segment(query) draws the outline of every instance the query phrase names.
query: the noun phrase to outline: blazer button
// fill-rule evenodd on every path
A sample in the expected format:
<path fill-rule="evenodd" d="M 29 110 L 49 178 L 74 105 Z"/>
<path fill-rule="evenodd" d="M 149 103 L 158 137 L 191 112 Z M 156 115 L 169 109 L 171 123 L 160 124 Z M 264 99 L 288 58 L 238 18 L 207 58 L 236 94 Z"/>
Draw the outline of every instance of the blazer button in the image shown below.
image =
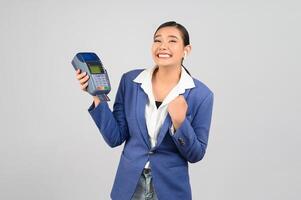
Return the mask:
<path fill-rule="evenodd" d="M 148 154 L 150 155 L 154 154 L 154 151 L 149 151 Z"/>
<path fill-rule="evenodd" d="M 182 146 L 185 145 L 184 139 L 182 138 L 178 138 L 178 141 Z"/>

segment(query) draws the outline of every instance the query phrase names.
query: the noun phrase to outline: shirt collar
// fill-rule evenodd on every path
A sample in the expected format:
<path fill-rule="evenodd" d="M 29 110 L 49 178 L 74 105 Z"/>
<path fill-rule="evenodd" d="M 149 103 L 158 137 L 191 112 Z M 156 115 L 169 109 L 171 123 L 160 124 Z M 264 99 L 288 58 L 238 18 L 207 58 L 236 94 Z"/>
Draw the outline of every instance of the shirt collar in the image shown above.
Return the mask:
<path fill-rule="evenodd" d="M 182 66 L 181 69 L 181 74 L 180 79 L 176 86 L 169 93 L 164 100 L 161 105 L 163 106 L 163 105 L 167 104 L 177 96 L 184 93 L 186 89 L 194 88 L 195 86 L 194 82 L 192 78 L 186 71 Z M 141 83 L 141 87 L 148 96 L 150 101 L 154 103 L 155 101 L 152 91 L 152 84 L 151 79 L 152 81 L 152 75 L 157 66 L 149 68 L 148 68 L 142 71 L 133 81 L 137 83 Z"/>

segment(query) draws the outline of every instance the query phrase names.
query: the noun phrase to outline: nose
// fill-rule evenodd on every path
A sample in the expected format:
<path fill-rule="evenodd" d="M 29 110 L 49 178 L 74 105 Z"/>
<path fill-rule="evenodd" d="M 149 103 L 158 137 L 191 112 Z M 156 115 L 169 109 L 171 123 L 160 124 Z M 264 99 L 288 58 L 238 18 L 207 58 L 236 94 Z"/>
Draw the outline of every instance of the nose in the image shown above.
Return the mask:
<path fill-rule="evenodd" d="M 159 47 L 160 50 L 164 50 L 167 49 L 167 44 L 165 42 L 161 42 L 160 46 Z"/>

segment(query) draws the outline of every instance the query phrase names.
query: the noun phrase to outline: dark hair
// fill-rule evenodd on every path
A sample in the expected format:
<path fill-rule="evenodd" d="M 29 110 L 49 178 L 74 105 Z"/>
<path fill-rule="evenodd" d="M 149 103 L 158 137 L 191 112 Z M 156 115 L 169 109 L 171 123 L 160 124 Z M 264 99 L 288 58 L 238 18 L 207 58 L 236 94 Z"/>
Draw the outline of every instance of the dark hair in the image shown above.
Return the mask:
<path fill-rule="evenodd" d="M 174 21 L 169 21 L 167 22 L 166 22 L 160 25 L 155 32 L 154 35 L 155 36 L 159 29 L 160 30 L 161 28 L 168 27 L 174 27 L 178 29 L 181 33 L 182 38 L 184 43 L 184 46 L 186 46 L 190 44 L 190 41 L 189 34 L 186 28 L 182 25 Z M 190 73 L 183 64 L 183 60 L 185 59 L 182 59 L 181 65 L 183 66 L 186 72 L 190 75 Z"/>

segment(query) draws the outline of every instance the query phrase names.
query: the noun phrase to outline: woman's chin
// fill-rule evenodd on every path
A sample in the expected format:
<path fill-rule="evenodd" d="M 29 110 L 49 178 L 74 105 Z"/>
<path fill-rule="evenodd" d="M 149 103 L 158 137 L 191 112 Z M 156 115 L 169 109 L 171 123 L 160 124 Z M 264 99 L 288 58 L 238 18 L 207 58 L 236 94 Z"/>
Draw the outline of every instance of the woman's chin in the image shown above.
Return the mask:
<path fill-rule="evenodd" d="M 156 65 L 160 67 L 172 67 L 176 65 L 175 63 L 171 62 L 156 62 Z"/>
<path fill-rule="evenodd" d="M 167 59 L 165 60 L 161 59 L 157 61 L 156 60 L 156 64 L 159 66 L 171 66 L 175 63 L 172 62 L 170 62 L 172 61 Z"/>

